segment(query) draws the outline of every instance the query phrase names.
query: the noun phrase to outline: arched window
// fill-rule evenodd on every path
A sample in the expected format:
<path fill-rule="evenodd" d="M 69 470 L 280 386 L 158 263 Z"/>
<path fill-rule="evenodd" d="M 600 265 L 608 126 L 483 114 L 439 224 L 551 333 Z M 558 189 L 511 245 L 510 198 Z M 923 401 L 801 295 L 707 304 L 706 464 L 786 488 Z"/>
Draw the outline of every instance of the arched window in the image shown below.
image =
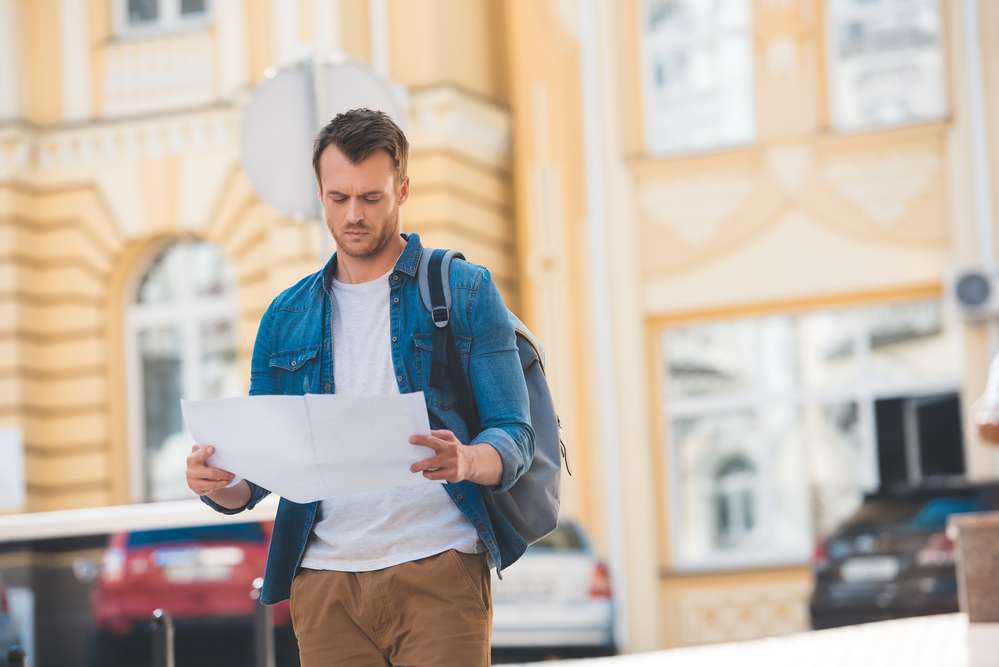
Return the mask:
<path fill-rule="evenodd" d="M 135 500 L 161 500 L 190 497 L 184 477 L 184 460 L 191 444 L 185 432 L 179 398 L 208 399 L 241 394 L 244 386 L 236 365 L 236 313 L 233 275 L 224 258 L 211 243 L 185 239 L 169 245 L 155 257 L 139 280 L 127 316 L 127 339 L 129 362 L 128 400 L 130 405 L 131 473 L 132 493 Z"/>
<path fill-rule="evenodd" d="M 731 548 L 737 546 L 752 533 L 756 524 L 757 482 L 757 473 L 754 465 L 743 456 L 733 455 L 722 461 L 715 473 L 713 480 L 713 494 L 716 544 L 721 548 Z"/>

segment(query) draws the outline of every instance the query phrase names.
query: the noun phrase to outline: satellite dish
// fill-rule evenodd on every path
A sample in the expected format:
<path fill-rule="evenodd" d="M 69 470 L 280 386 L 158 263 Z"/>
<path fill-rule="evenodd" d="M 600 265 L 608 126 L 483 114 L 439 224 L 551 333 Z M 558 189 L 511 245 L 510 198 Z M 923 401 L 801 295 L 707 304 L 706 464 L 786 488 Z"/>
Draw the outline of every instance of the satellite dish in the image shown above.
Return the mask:
<path fill-rule="evenodd" d="M 405 130 L 407 105 L 405 89 L 378 75 L 365 64 L 346 59 L 326 60 L 309 58 L 269 72 L 252 93 L 243 110 L 240 143 L 241 164 L 260 197 L 285 215 L 300 219 L 319 217 L 320 209 L 312 163 L 312 145 L 317 132 L 337 114 L 352 109 L 362 107 L 383 111 Z"/>

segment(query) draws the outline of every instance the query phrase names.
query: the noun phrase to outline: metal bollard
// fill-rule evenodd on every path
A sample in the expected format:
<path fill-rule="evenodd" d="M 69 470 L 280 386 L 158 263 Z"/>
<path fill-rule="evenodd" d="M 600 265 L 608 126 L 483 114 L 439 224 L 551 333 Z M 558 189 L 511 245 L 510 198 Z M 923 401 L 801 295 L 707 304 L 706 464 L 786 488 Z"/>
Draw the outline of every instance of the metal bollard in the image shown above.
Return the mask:
<path fill-rule="evenodd" d="M 250 597 L 255 603 L 253 622 L 254 646 L 254 667 L 275 667 L 276 663 L 275 656 L 275 646 L 273 622 L 273 612 L 271 606 L 261 603 L 260 599 L 263 582 L 262 578 L 257 577 L 253 582 Z"/>
<path fill-rule="evenodd" d="M 170 614 L 162 609 L 156 609 L 152 615 L 152 667 L 175 667 L 174 642 L 174 624 Z"/>
<path fill-rule="evenodd" d="M 26 663 L 26 653 L 19 647 L 15 646 L 9 650 L 7 658 L 7 663 L 9 667 L 25 667 Z"/>

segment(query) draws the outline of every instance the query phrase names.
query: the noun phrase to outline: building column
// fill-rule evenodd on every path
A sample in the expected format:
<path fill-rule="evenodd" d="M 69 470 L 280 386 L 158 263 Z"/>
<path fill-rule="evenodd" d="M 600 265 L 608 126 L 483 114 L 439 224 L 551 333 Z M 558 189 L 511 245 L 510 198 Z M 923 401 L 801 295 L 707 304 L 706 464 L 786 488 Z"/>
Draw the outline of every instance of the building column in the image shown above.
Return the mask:
<path fill-rule="evenodd" d="M 983 47 L 982 32 L 989 29 L 983 20 L 981 3 L 976 0 L 961 0 L 943 5 L 947 13 L 945 25 L 949 26 L 951 102 L 952 112 L 948 145 L 948 182 L 951 193 L 949 199 L 954 251 L 953 262 L 956 269 L 974 267 L 993 272 L 998 268 L 996 246 L 995 199 L 991 191 L 992 171 L 997 167 L 989 152 L 989 101 L 986 95 L 986 62 L 982 55 L 988 53 Z M 999 326 L 994 319 L 984 323 L 964 322 L 964 381 L 962 389 L 962 403 L 965 407 L 964 419 L 969 425 L 965 449 L 967 471 L 970 478 L 992 478 L 999 469 L 996 447 L 981 443 L 973 426 L 973 407 L 984 390 L 991 358 L 999 351 Z"/>

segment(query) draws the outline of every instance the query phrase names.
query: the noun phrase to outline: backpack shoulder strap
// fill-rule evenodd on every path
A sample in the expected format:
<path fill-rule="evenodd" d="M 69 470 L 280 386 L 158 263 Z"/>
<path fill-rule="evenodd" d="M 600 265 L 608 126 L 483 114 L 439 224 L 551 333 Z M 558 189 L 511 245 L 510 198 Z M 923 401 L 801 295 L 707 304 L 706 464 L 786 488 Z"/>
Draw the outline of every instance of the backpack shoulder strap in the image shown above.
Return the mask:
<path fill-rule="evenodd" d="M 462 254 L 453 250 L 435 249 L 430 252 L 424 251 L 421 255 L 418 279 L 421 298 L 430 313 L 435 326 L 433 340 L 429 386 L 442 389 L 449 378 L 458 393 L 459 410 L 465 416 L 471 430 L 478 430 L 478 416 L 471 390 L 462 370 L 455 343 L 453 329 L 450 325 L 451 292 L 450 287 L 450 270 L 452 259 L 465 259 Z"/>
<path fill-rule="evenodd" d="M 464 259 L 463 255 L 457 251 L 441 249 L 425 249 L 421 254 L 418 272 L 418 281 L 421 298 L 425 307 L 430 312 L 436 328 L 442 329 L 448 326 L 450 319 L 451 295 L 449 275 L 451 261 L 456 258 Z"/>

